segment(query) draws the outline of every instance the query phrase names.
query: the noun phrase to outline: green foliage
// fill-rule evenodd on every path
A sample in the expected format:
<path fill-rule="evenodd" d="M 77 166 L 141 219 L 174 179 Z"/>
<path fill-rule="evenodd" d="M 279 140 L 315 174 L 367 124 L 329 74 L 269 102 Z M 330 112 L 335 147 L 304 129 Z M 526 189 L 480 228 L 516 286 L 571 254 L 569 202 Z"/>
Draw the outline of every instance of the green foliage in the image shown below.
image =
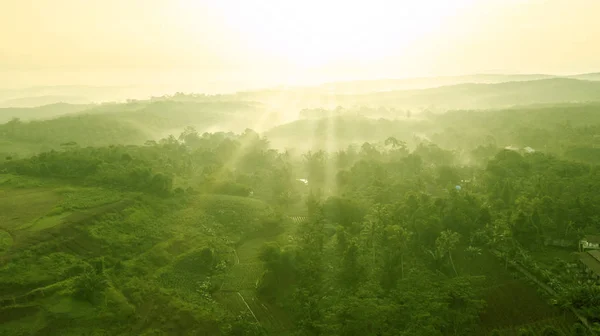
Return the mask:
<path fill-rule="evenodd" d="M 366 214 L 366 212 L 362 206 L 355 201 L 338 197 L 329 197 L 323 204 L 323 215 L 328 221 L 335 225 L 340 225 L 354 233 L 359 229 L 358 224 L 362 222 Z"/>
<path fill-rule="evenodd" d="M 253 234 L 262 230 L 266 224 L 277 218 L 275 213 L 269 205 L 259 200 L 243 197 L 220 195 L 211 195 L 209 196 L 199 196 L 198 201 L 199 205 L 206 213 L 214 218 L 219 223 L 229 230 L 233 230 L 243 234 Z"/>
<path fill-rule="evenodd" d="M 75 296 L 94 304 L 109 286 L 109 282 L 103 270 L 98 270 L 95 268 L 87 267 L 81 275 L 76 278 L 73 284 L 73 288 Z"/>
<path fill-rule="evenodd" d="M 27 333 L 81 334 L 81 330 L 110 334 L 167 334 L 252 335 L 283 334 L 286 329 L 305 335 L 473 335 L 493 329 L 514 330 L 526 325 L 537 333 L 547 324 L 563 328 L 575 318 L 547 304 L 511 273 L 518 265 L 559 293 L 558 307 L 574 308 L 594 324 L 598 315 L 598 286 L 577 284 L 566 262 L 547 268 L 533 252 L 545 253 L 544 243 L 562 239 L 576 242 L 582 235 L 600 232 L 598 187 L 600 172 L 593 157 L 598 125 L 597 106 L 575 107 L 567 113 L 551 108 L 497 111 L 457 111 L 405 120 L 406 111 L 361 109 L 366 113 L 402 114 L 401 120 L 376 120 L 350 116 L 341 108 L 327 118 L 305 120 L 269 131 L 270 136 L 284 135 L 292 142 L 314 136 L 316 146 L 304 154 L 270 149 L 268 139 L 249 129 L 238 135 L 231 133 L 202 133 L 189 126 L 179 135 L 128 147 L 123 144 L 147 140 L 146 131 L 188 126 L 194 121 L 220 121 L 242 109 L 254 109 L 247 103 L 198 103 L 209 98 L 181 96 L 131 104 L 119 116 L 115 106 L 100 108 L 90 114 L 29 123 L 14 121 L 0 127 L 0 140 L 46 142 L 55 148 L 33 156 L 8 154 L 0 164 L 0 297 L 4 316 L 15 316 L 22 307 L 39 321 Z M 74 130 L 71 135 L 55 135 L 44 127 L 62 131 L 88 121 L 98 121 L 97 133 L 84 137 L 90 126 Z M 332 127 L 341 147 L 325 152 Z M 537 152 L 498 149 L 512 143 L 517 147 L 534 146 Z M 10 325 L 25 323 L 18 315 Z M 175 113 L 173 119 L 165 118 L 165 110 Z M 541 334 L 558 334 L 547 327 Z M 307 178 L 308 185 L 295 180 Z"/>
<path fill-rule="evenodd" d="M 583 336 L 587 335 L 587 331 L 585 327 L 581 324 L 580 323 L 575 323 L 571 328 L 570 330 L 570 334 L 573 336 Z"/>
<path fill-rule="evenodd" d="M 13 243 L 13 239 L 11 235 L 8 232 L 4 231 L 0 231 L 0 255 L 1 255 L 8 251 L 12 245 Z"/>
<path fill-rule="evenodd" d="M 75 182 L 91 183 L 114 188 L 145 191 L 161 195 L 169 194 L 173 185 L 173 177 L 160 172 L 156 173 L 152 171 L 150 163 L 141 160 L 134 164 L 127 160 L 123 160 L 121 155 L 133 149 L 129 147 L 110 147 L 108 148 L 94 148 L 76 149 L 59 152 L 46 152 L 30 158 L 17 161 L 12 161 L 5 164 L 5 169 L 9 170 L 18 174 L 39 177 L 52 177 Z M 138 155 L 143 156 L 152 149 L 145 147 L 139 147 Z"/>
<path fill-rule="evenodd" d="M 214 184 L 211 190 L 213 193 L 220 194 L 235 196 L 245 197 L 249 195 L 251 191 L 250 188 L 241 184 L 229 181 L 225 181 L 223 182 L 219 182 Z"/>
<path fill-rule="evenodd" d="M 544 336 L 560 336 L 564 334 L 554 327 L 550 326 L 546 326 L 542 331 L 541 335 Z"/>
<path fill-rule="evenodd" d="M 520 328 L 518 331 L 517 335 L 520 336 L 534 336 L 535 334 L 530 329 L 524 328 Z"/>
<path fill-rule="evenodd" d="M 269 334 L 256 322 L 252 322 L 253 317 L 248 313 L 244 313 L 237 317 L 230 327 L 226 332 L 225 335 L 230 336 L 263 336 Z"/>

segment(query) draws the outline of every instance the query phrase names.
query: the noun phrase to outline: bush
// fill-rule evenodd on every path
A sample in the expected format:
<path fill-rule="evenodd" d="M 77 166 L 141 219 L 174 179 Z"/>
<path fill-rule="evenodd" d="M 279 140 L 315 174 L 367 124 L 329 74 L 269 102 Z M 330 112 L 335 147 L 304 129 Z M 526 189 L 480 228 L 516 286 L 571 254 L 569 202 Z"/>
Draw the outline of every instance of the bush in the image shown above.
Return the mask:
<path fill-rule="evenodd" d="M 97 271 L 91 267 L 87 267 L 83 274 L 77 277 L 74 283 L 74 292 L 75 296 L 79 298 L 87 301 L 93 304 L 98 297 L 98 296 L 104 292 L 109 285 L 108 279 L 104 274 Z"/>
<path fill-rule="evenodd" d="M 535 336 L 535 334 L 530 329 L 524 328 L 520 328 L 517 334 L 519 336 Z"/>
<path fill-rule="evenodd" d="M 575 323 L 571 328 L 571 332 L 570 330 L 571 335 L 576 336 L 585 336 L 587 333 L 585 328 L 582 324 L 578 323 Z"/>
<path fill-rule="evenodd" d="M 543 330 L 541 334 L 543 336 L 559 336 L 563 335 L 563 333 L 559 331 L 559 330 L 552 326 L 546 326 Z"/>
<path fill-rule="evenodd" d="M 216 183 L 212 188 L 212 192 L 217 194 L 221 194 L 234 196 L 238 196 L 245 197 L 249 195 L 251 190 L 250 188 L 244 185 L 237 183 L 229 181 L 220 182 Z"/>

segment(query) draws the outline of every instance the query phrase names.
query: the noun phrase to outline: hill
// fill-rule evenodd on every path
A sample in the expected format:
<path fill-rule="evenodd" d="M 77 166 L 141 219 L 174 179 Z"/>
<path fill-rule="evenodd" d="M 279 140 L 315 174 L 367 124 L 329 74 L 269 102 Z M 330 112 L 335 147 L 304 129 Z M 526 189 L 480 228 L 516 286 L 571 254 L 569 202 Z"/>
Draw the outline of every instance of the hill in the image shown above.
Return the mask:
<path fill-rule="evenodd" d="M 402 121 L 381 119 L 377 120 L 361 116 L 350 116 L 346 115 L 320 119 L 300 120 L 278 126 L 264 133 L 273 145 L 282 148 L 295 148 L 301 150 L 307 150 L 335 148 L 344 148 L 352 144 L 361 144 L 365 142 L 374 142 L 383 141 L 386 137 L 394 136 L 401 140 L 409 141 L 415 131 L 426 130 L 428 122 L 413 120 Z"/>
<path fill-rule="evenodd" d="M 157 140 L 172 134 L 179 134 L 186 126 L 194 126 L 199 132 L 230 131 L 239 132 L 256 126 L 265 112 L 261 105 L 243 102 L 206 102 L 165 100 L 163 101 L 153 101 L 133 102 L 124 104 L 78 105 L 58 104 L 35 108 L 17 109 L 0 109 L 0 120 L 11 121 L 0 125 L 0 153 L 10 153 L 17 152 L 29 154 L 59 148 L 60 144 L 74 142 L 81 146 L 99 146 L 115 144 L 142 144 L 148 140 Z M 43 116 L 55 116 L 59 114 L 67 114 L 53 119 L 42 120 Z M 277 118 L 264 121 L 269 128 Z M 16 116 L 24 119 L 20 120 L 10 120 Z M 41 119 L 25 121 L 34 117 Z M 22 118 L 27 115 L 31 118 Z"/>
<path fill-rule="evenodd" d="M 193 126 L 200 132 L 229 131 L 239 133 L 248 128 L 265 132 L 269 139 L 279 146 L 323 147 L 330 144 L 330 136 L 341 145 L 365 141 L 381 141 L 384 135 L 393 135 L 403 139 L 410 139 L 413 133 L 422 133 L 421 124 L 415 121 L 398 122 L 393 119 L 428 119 L 428 113 L 419 115 L 419 111 L 444 112 L 451 110 L 469 110 L 514 108 L 527 110 L 548 108 L 566 110 L 577 104 L 600 101 L 600 82 L 561 78 L 535 80 L 489 84 L 462 84 L 417 90 L 402 90 L 361 94 L 330 94 L 316 88 L 244 92 L 233 95 L 188 95 L 180 94 L 124 103 L 109 103 L 94 105 L 55 104 L 36 108 L 0 109 L 0 122 L 17 117 L 22 121 L 0 125 L 0 153 L 21 152 L 33 153 L 54 148 L 62 143 L 75 142 L 83 146 L 97 146 L 115 144 L 141 144 L 147 140 L 163 138 L 171 134 L 180 134 L 184 127 Z M 281 125 L 286 121 L 294 121 L 300 112 L 302 119 L 309 115 L 314 119 L 330 116 L 334 118 L 317 121 L 302 120 L 288 125 Z M 325 112 L 327 108 L 337 108 L 333 113 Z M 376 122 L 377 117 L 389 120 Z M 378 127 L 384 127 L 386 132 L 379 131 Z M 57 117 L 50 120 L 32 120 Z"/>
<path fill-rule="evenodd" d="M 297 148 L 303 150 L 314 150 L 321 149 L 334 150 L 343 149 L 351 144 L 360 145 L 365 142 L 382 144 L 390 136 L 407 143 L 412 149 L 424 140 L 440 144 L 442 148 L 467 152 L 481 146 L 491 145 L 495 148 L 512 145 L 522 148 L 528 146 L 562 155 L 569 152 L 569 148 L 586 148 L 584 152 L 590 154 L 589 148 L 600 147 L 600 128 L 593 126 L 600 123 L 600 102 L 586 104 L 566 104 L 514 107 L 505 109 L 487 110 L 456 110 L 441 114 L 425 113 L 408 119 L 402 115 L 388 118 L 370 118 L 361 114 L 364 108 L 339 109 L 337 116 L 325 109 L 322 114 L 331 117 L 304 119 L 277 126 L 264 133 L 272 144 L 280 148 Z M 594 160 L 590 157 L 583 160 L 590 162 Z"/>
<path fill-rule="evenodd" d="M 58 103 L 83 104 L 88 104 L 92 102 L 99 103 L 109 101 L 123 101 L 127 99 L 139 97 L 149 97 L 150 90 L 145 90 L 134 87 L 108 86 L 65 85 L 67 86 L 41 86 L 13 89 L 0 89 L 0 107 L 33 107 Z"/>
<path fill-rule="evenodd" d="M 50 95 L 48 96 L 40 96 L 24 97 L 6 100 L 0 103 L 0 107 L 7 107 L 18 108 L 31 107 L 62 103 L 63 104 L 88 104 L 92 103 L 90 100 L 84 97 L 74 96 L 54 96 Z"/>
<path fill-rule="evenodd" d="M 469 83 L 486 83 L 486 84 L 507 82 L 520 81 L 525 81 L 554 78 L 556 76 L 541 74 L 519 74 L 515 75 L 487 74 L 479 74 L 475 75 L 455 76 L 429 77 L 398 79 L 364 80 L 354 81 L 348 81 L 327 83 L 320 86 L 322 88 L 333 92 L 344 93 L 363 93 L 379 91 L 402 90 L 411 90 Z"/>
<path fill-rule="evenodd" d="M 457 110 L 441 114 L 427 113 L 388 120 L 360 116 L 361 109 L 337 109 L 326 117 L 300 120 L 273 128 L 267 134 L 274 139 L 284 139 L 296 148 L 315 142 L 329 151 L 301 155 L 271 149 L 267 140 L 254 132 L 199 134 L 187 128 L 179 141 L 172 137 L 140 146 L 128 145 L 126 135 L 134 137 L 189 122 L 208 125 L 235 118 L 245 126 L 264 112 L 259 104 L 231 101 L 197 101 L 191 96 L 188 102 L 170 100 L 99 105 L 83 113 L 42 121 L 11 121 L 1 127 L 2 136 L 33 144 L 76 138 L 88 145 L 114 142 L 118 145 L 93 147 L 67 146 L 26 158 L 6 158 L 0 165 L 0 335 L 82 335 L 91 333 L 113 335 L 280 335 L 313 334 L 309 320 L 327 327 L 326 335 L 489 335 L 513 335 L 524 327 L 536 335 L 547 335 L 550 327 L 568 335 L 577 319 L 565 306 L 548 304 L 549 299 L 575 303 L 570 307 L 593 323 L 599 322 L 593 288 L 577 287 L 589 277 L 575 264 L 575 247 L 559 250 L 545 244 L 546 239 L 566 239 L 575 245 L 583 232 L 598 233 L 600 169 L 585 159 L 599 158 L 600 103 L 514 108 L 499 110 Z M 526 145 L 540 150 L 522 153 L 499 149 L 510 144 L 520 148 Z M 333 152 L 341 142 L 355 142 L 360 148 Z M 304 314 L 313 304 L 318 304 L 317 315 Z M 551 296 L 541 296 L 529 279 Z"/>
<path fill-rule="evenodd" d="M 530 81 L 501 83 L 495 84 L 465 84 L 420 90 L 396 91 L 368 94 L 355 96 L 345 95 L 340 95 L 336 97 L 338 101 L 359 104 L 372 104 L 376 103 L 383 106 L 422 107 L 437 107 L 445 109 L 500 108 L 518 105 L 542 103 L 583 102 L 594 101 L 600 101 L 600 82 L 585 81 L 573 79 L 558 78 Z"/>
<path fill-rule="evenodd" d="M 325 89 L 316 87 L 266 90 L 238 93 L 232 99 L 255 101 L 270 105 L 297 109 L 321 107 L 328 108 L 334 108 L 338 106 L 349 107 L 360 105 L 372 107 L 390 107 L 421 110 L 434 108 L 444 111 L 451 109 L 479 109 L 502 108 L 513 106 L 535 104 L 551 104 L 571 102 L 581 102 L 600 101 L 600 82 L 565 78 L 551 78 L 525 81 L 515 81 L 489 84 L 479 83 L 467 83 L 423 89 L 407 90 L 396 90 L 380 92 L 360 93 L 345 93 L 329 92 Z"/>
<path fill-rule="evenodd" d="M 584 80 L 596 81 L 600 81 L 600 72 L 596 72 L 598 73 L 591 73 L 581 74 L 570 76 L 568 77 L 570 78 Z"/>
<path fill-rule="evenodd" d="M 80 112 L 92 107 L 94 105 L 78 104 L 56 103 L 37 107 L 22 107 L 0 108 L 0 123 L 6 122 L 14 118 L 18 118 L 22 120 L 43 119 L 47 119 L 69 114 Z"/>

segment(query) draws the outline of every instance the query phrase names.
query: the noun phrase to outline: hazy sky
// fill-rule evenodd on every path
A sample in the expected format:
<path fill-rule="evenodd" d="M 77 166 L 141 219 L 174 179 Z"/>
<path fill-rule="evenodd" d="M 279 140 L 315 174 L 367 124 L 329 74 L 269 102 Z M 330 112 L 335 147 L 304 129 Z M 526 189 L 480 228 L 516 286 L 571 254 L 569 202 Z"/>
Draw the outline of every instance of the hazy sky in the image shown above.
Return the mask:
<path fill-rule="evenodd" d="M 32 85 L 176 83 L 184 85 L 220 81 L 250 82 L 264 84 L 348 79 L 489 73 L 572 73 L 600 71 L 600 0 L 368 0 L 30 0 L 0 0 L 0 87 Z"/>

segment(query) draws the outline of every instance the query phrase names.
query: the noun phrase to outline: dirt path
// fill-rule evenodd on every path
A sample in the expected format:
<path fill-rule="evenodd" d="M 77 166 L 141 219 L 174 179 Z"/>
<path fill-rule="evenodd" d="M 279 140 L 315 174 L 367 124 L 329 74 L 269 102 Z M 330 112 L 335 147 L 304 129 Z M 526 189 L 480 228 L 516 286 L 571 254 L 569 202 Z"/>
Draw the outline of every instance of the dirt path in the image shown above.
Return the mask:
<path fill-rule="evenodd" d="M 260 325 L 261 325 L 255 314 L 246 301 L 240 292 L 238 290 L 237 294 L 241 299 L 256 321 Z"/>

